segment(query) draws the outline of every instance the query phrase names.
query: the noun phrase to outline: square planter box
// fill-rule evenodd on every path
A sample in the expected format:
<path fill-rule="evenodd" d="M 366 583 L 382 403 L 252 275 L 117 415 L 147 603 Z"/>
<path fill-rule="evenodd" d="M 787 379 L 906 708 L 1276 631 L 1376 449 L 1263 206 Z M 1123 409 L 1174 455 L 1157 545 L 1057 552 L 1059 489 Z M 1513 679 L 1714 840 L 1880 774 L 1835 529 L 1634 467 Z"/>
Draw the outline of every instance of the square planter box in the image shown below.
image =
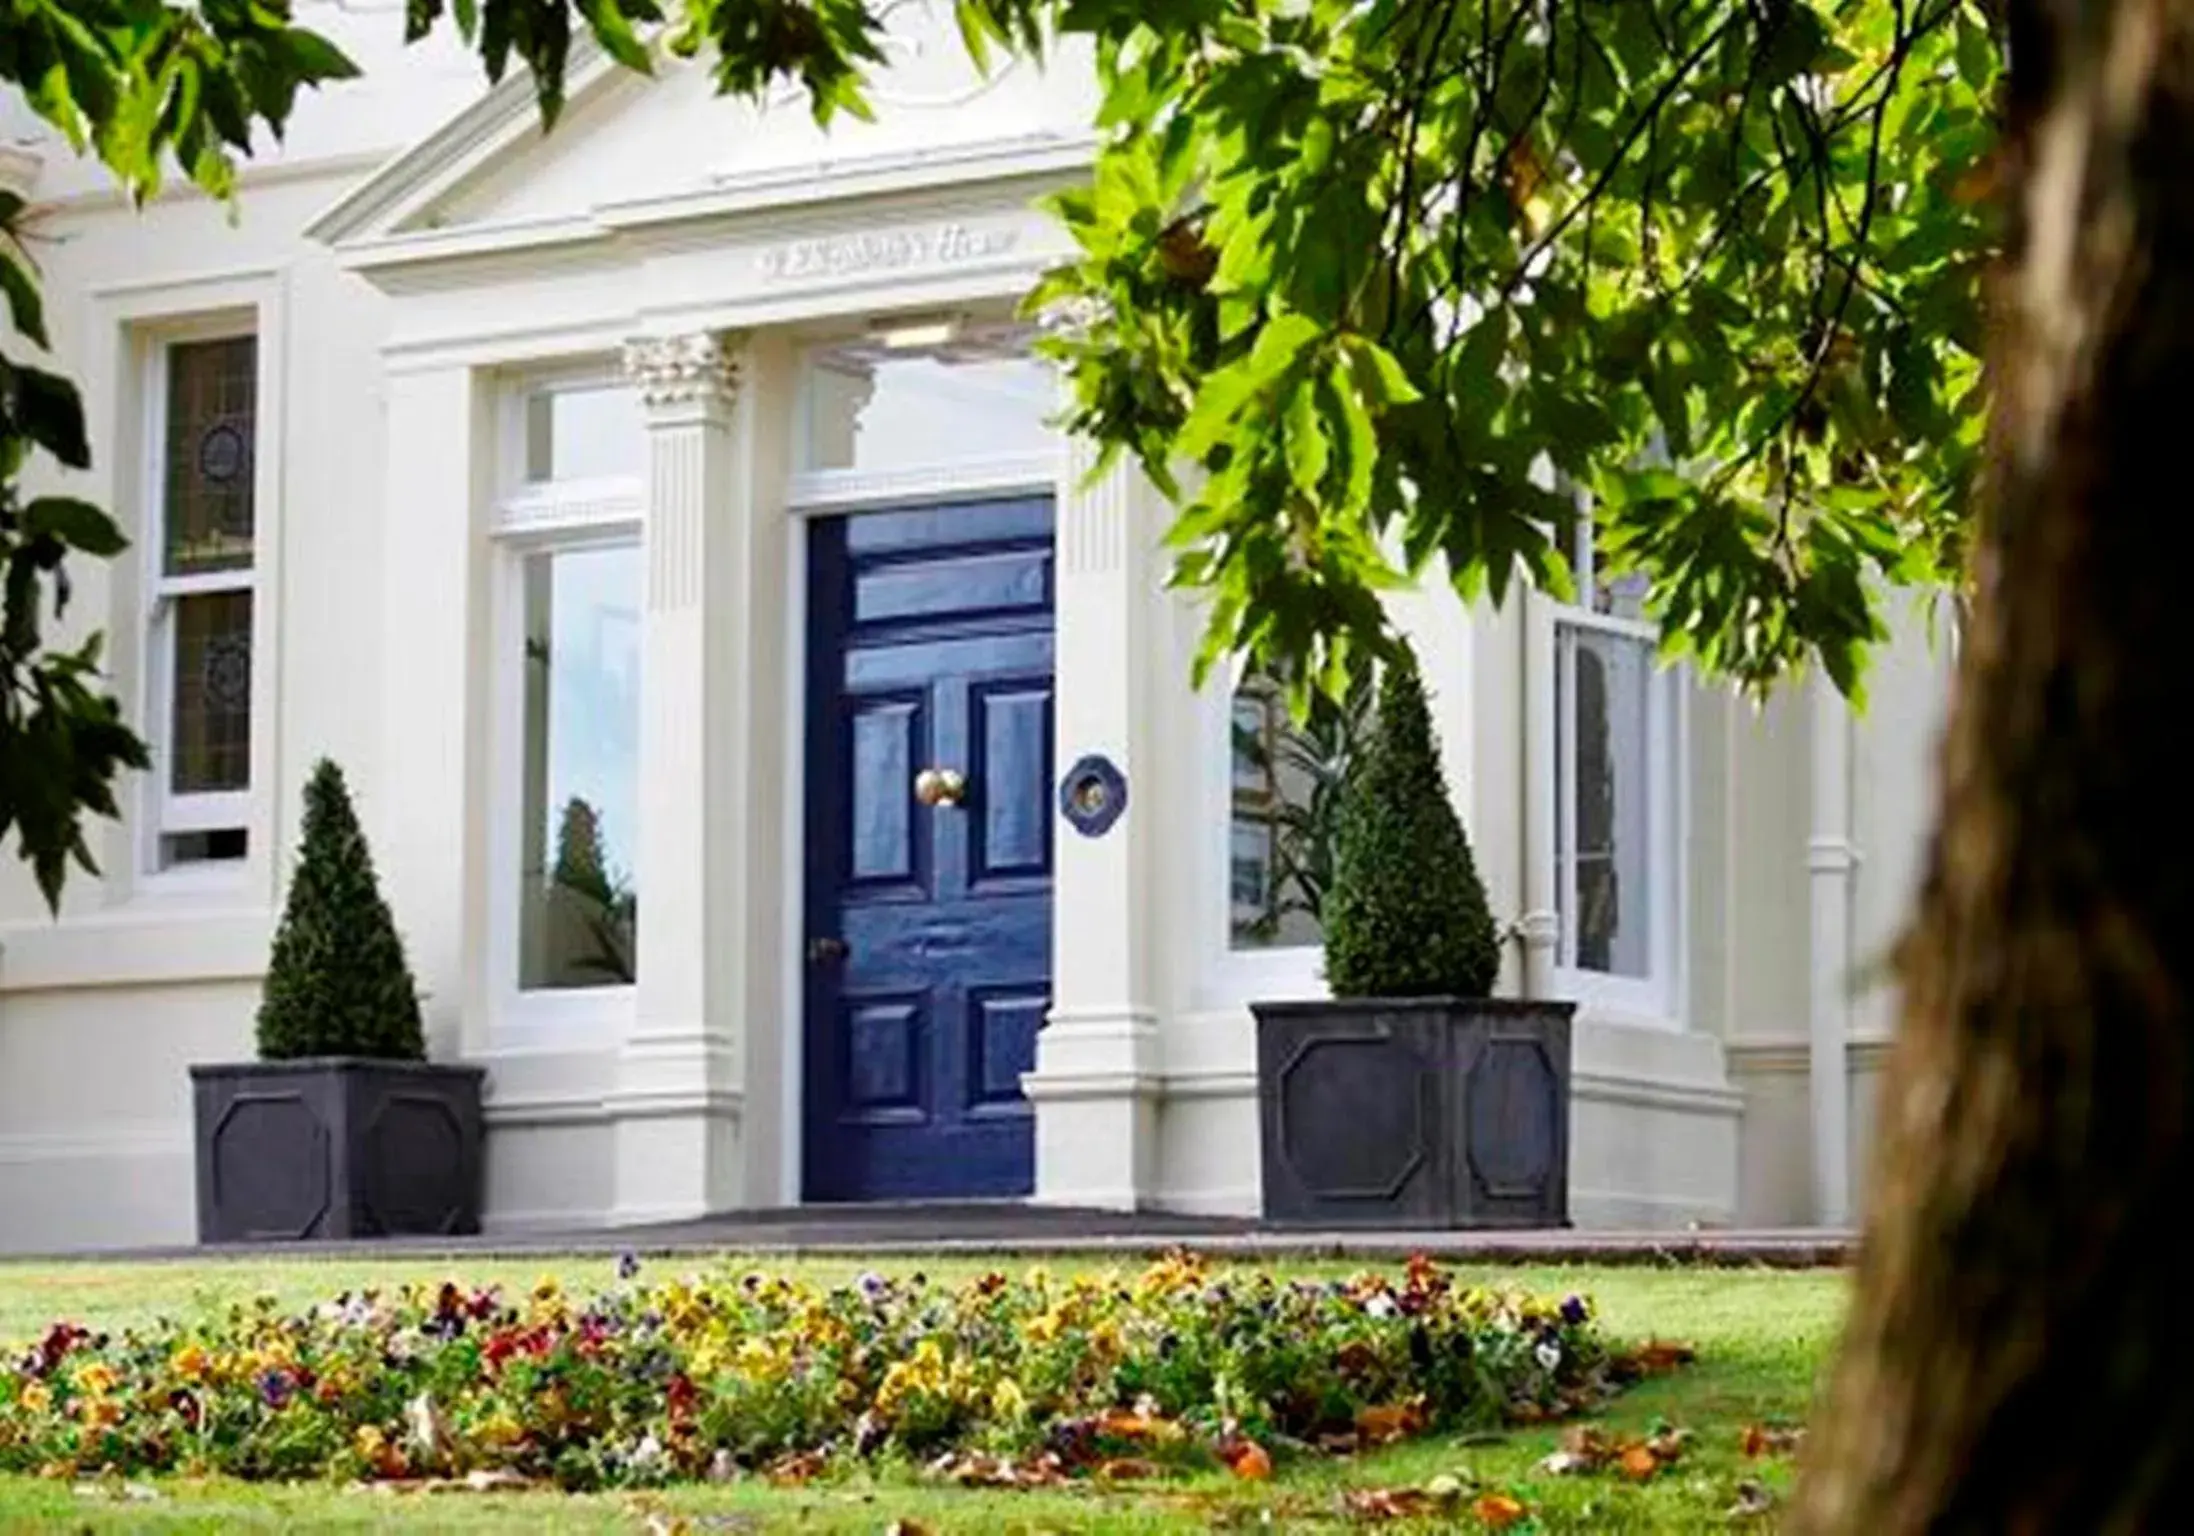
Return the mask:
<path fill-rule="evenodd" d="M 346 1057 L 192 1066 L 199 1239 L 205 1243 L 355 1238 L 403 1234 L 444 1235 L 478 1232 L 482 1163 L 481 1067 Z"/>
<path fill-rule="evenodd" d="M 1493 999 L 1343 1000 L 1252 1005 L 1257 1022 L 1264 1216 L 1273 1223 L 1327 1227 L 1516 1228 L 1567 1226 L 1571 1003 Z"/>

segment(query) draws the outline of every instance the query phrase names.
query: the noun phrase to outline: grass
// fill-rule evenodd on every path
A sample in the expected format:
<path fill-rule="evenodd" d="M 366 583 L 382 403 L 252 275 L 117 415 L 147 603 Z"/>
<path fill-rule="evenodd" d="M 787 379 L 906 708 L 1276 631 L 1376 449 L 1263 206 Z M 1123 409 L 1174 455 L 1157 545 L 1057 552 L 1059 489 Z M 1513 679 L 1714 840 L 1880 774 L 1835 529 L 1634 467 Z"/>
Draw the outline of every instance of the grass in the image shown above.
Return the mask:
<path fill-rule="evenodd" d="M 1537 1470 L 1562 1437 L 1556 1426 L 1469 1444 L 1436 1436 L 1357 1458 L 1283 1460 L 1274 1482 L 1248 1485 L 1222 1476 L 1155 1484 L 1018 1492 L 947 1490 L 898 1474 L 779 1489 L 758 1483 L 604 1495 L 426 1493 L 168 1481 L 126 1491 L 0 1477 L 0 1532 L 454 1531 L 597 1532 L 881 1531 L 897 1520 L 934 1532 L 1188 1531 L 1230 1526 L 1293 1529 L 1339 1528 L 1344 1488 L 1417 1488 L 1444 1474 L 1521 1499 L 1532 1519 L 1511 1531 L 1692 1531 L 1729 1526 L 1740 1483 L 1752 1479 L 1779 1500 L 1791 1473 L 1786 1459 L 1746 1460 L 1739 1446 L 1745 1425 L 1801 1420 L 1839 1320 L 1845 1284 L 1839 1273 L 1629 1268 L 1514 1268 L 1488 1277 L 1542 1291 L 1590 1293 L 1613 1337 L 1682 1339 L 1699 1350 L 1695 1366 L 1636 1386 L 1595 1422 L 1610 1435 L 1643 1435 L 1660 1421 L 1692 1431 L 1683 1459 L 1646 1484 L 1629 1483 L 1611 1472 L 1558 1477 Z M 350 1288 L 448 1277 L 449 1262 L 249 1260 L 224 1262 L 0 1264 L 0 1347 L 25 1339 L 59 1316 L 107 1329 L 264 1292 L 299 1306 Z M 467 1262 L 455 1267 L 469 1283 L 529 1284 L 549 1270 L 575 1290 L 608 1281 L 608 1259 Z M 813 1259 L 769 1265 L 828 1283 L 868 1266 Z M 976 1261 L 874 1266 L 947 1278 L 992 1266 Z M 1326 1272 L 1355 1266 L 1292 1264 L 1289 1272 Z M 1081 1266 L 1046 1259 L 1056 1273 Z"/>

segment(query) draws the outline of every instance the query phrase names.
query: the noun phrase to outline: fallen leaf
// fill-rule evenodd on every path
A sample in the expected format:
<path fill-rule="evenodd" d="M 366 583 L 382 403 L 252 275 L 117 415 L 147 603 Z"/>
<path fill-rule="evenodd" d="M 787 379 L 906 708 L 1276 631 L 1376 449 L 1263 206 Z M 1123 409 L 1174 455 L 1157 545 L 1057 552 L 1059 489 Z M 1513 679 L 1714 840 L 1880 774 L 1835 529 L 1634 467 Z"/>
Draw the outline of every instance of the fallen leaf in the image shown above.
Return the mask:
<path fill-rule="evenodd" d="M 1684 1447 L 1692 1435 L 1688 1429 L 1669 1427 L 1662 1427 L 1654 1432 L 1644 1443 L 1646 1449 L 1662 1464 L 1670 1464 L 1680 1459 Z"/>
<path fill-rule="evenodd" d="M 1755 1458 L 1765 1455 L 1781 1455 L 1793 1453 L 1803 1442 L 1804 1429 L 1772 1426 L 1755 1423 L 1747 1426 L 1741 1434 L 1741 1453 L 1748 1458 Z"/>
<path fill-rule="evenodd" d="M 1425 1406 L 1421 1399 L 1414 1399 L 1407 1403 L 1367 1407 L 1358 1412 L 1355 1419 L 1356 1434 L 1363 1443 L 1370 1446 L 1382 1446 L 1421 1433 L 1428 1423 Z"/>
<path fill-rule="evenodd" d="M 1005 1456 L 976 1452 L 947 1452 L 930 1463 L 926 1470 L 931 1477 L 953 1482 L 963 1487 L 1010 1488 L 1049 1486 L 1064 1481 L 1063 1463 L 1054 1453 L 1044 1452 L 1020 1464 Z"/>
<path fill-rule="evenodd" d="M 1692 1345 L 1670 1341 L 1652 1340 L 1625 1357 L 1625 1361 L 1640 1374 L 1665 1374 L 1692 1363 L 1696 1357 L 1696 1352 Z"/>
<path fill-rule="evenodd" d="M 919 1521 L 905 1517 L 892 1520 L 885 1528 L 885 1536 L 930 1536 L 930 1528 Z"/>
<path fill-rule="evenodd" d="M 75 1485 L 73 1491 L 77 1497 L 123 1500 L 135 1502 L 149 1502 L 158 1500 L 162 1495 L 153 1486 L 139 1482 L 121 1483 L 82 1483 Z"/>
<path fill-rule="evenodd" d="M 1230 1451 L 1222 1451 L 1222 1456 L 1236 1477 L 1250 1481 L 1269 1480 L 1274 1472 L 1270 1455 L 1256 1441 L 1244 1439 L 1235 1444 Z"/>
<path fill-rule="evenodd" d="M 1483 1495 L 1472 1504 L 1472 1511 L 1476 1518 L 1489 1529 L 1502 1530 L 1522 1520 L 1528 1512 L 1523 1504 L 1511 1495 L 1496 1492 Z"/>
<path fill-rule="evenodd" d="M 1453 1474 L 1439 1474 L 1425 1484 L 1425 1494 L 1437 1505 L 1444 1508 L 1457 1504 L 1466 1490 L 1466 1483 L 1464 1479 Z"/>
<path fill-rule="evenodd" d="M 1616 1449 L 1592 1426 L 1574 1426 L 1564 1434 L 1561 1447 L 1539 1463 L 1539 1470 L 1548 1475 L 1573 1475 L 1595 1471 L 1618 1453 Z"/>
<path fill-rule="evenodd" d="M 1767 1513 L 1773 1506 L 1773 1495 L 1765 1486 L 1756 1480 L 1746 1479 L 1738 1483 L 1736 1489 L 1736 1502 L 1727 1512 L 1730 1517 L 1737 1518 L 1757 1516 Z"/>
<path fill-rule="evenodd" d="M 1647 1445 L 1641 1443 L 1627 1447 L 1619 1459 L 1619 1468 L 1624 1476 L 1639 1482 L 1650 1480 L 1660 1469 L 1662 1462 Z"/>
<path fill-rule="evenodd" d="M 1098 1478 L 1114 1481 L 1134 1481 L 1155 1479 L 1164 1476 L 1163 1470 L 1154 1462 L 1141 1458 L 1116 1458 L 1100 1464 L 1095 1473 Z"/>
<path fill-rule="evenodd" d="M 810 1481 L 825 1469 L 826 1459 L 821 1452 L 812 1450 L 789 1454 L 772 1463 L 767 1472 L 768 1481 L 779 1486 L 800 1486 Z"/>
<path fill-rule="evenodd" d="M 1365 1520 L 1411 1519 L 1427 1514 L 1434 1502 L 1428 1494 L 1419 1490 L 1375 1487 L 1345 1489 L 1340 1496 L 1344 1512 L 1353 1518 Z"/>

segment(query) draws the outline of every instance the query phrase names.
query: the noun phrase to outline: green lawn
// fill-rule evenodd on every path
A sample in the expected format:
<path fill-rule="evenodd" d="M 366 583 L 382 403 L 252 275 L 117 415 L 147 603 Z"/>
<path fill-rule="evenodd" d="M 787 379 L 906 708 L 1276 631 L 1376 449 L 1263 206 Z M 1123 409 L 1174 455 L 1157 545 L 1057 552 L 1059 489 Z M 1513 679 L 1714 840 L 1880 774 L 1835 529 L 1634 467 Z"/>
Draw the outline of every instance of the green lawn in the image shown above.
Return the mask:
<path fill-rule="evenodd" d="M 881 1531 L 902 1518 L 932 1531 L 1007 1532 L 1196 1530 L 1228 1526 L 1298 1529 L 1341 1525 L 1344 1488 L 1416 1488 L 1447 1474 L 1478 1490 L 1510 1493 L 1531 1512 L 1513 1531 L 1688 1531 L 1726 1527 L 1747 1478 L 1779 1498 L 1789 1484 L 1787 1459 L 1746 1460 L 1739 1445 L 1746 1424 L 1799 1421 L 1836 1327 L 1845 1283 L 1838 1273 L 1632 1268 L 1501 1269 L 1486 1278 L 1545 1291 L 1590 1293 L 1613 1337 L 1681 1339 L 1698 1347 L 1697 1364 L 1626 1392 L 1597 1423 L 1611 1435 L 1643 1435 L 1660 1421 L 1692 1432 L 1682 1460 L 1643 1485 L 1609 1472 L 1556 1478 L 1536 1469 L 1562 1438 L 1559 1428 L 1516 1432 L 1486 1444 L 1435 1437 L 1352 1459 L 1283 1459 L 1274 1482 L 1248 1485 L 1225 1478 L 1035 1492 L 980 1492 L 930 1487 L 908 1477 L 822 1483 L 790 1490 L 753 1483 L 651 1494 L 565 1495 L 377 1492 L 334 1488 L 165 1483 L 102 1490 L 0 1477 L 0 1532 L 40 1530 L 199 1532 L 321 1530 L 592 1532 L 803 1530 Z M 0 1348 L 11 1348 L 60 1316 L 107 1328 L 267 1291 L 294 1305 L 358 1287 L 447 1277 L 454 1266 L 405 1260 L 332 1263 L 257 1260 L 240 1262 L 0 1264 Z M 610 1260 L 464 1263 L 453 1270 L 472 1283 L 528 1284 L 551 1270 L 573 1290 L 606 1282 Z M 865 1265 L 831 1260 L 770 1265 L 826 1281 L 848 1277 Z M 973 1261 L 874 1266 L 947 1277 L 991 1266 Z M 700 1260 L 656 1260 L 653 1265 L 700 1268 Z M 1356 1266 L 1289 1265 L 1292 1273 Z M 1466 1495 L 1459 1527 L 1475 1528 Z M 1055 1274 L 1081 1266 L 1047 1258 Z"/>

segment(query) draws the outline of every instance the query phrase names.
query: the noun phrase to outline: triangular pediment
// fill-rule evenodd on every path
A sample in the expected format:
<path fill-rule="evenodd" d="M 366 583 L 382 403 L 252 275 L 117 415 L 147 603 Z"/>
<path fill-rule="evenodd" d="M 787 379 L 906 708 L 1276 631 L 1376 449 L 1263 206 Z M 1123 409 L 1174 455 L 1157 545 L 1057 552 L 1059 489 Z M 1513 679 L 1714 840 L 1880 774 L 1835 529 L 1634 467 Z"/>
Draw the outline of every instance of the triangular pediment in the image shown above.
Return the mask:
<path fill-rule="evenodd" d="M 1061 53 L 1044 64 L 995 59 L 987 76 L 968 59 L 947 0 L 892 0 L 883 6 L 889 63 L 872 78 L 873 122 L 840 115 L 826 131 L 815 124 L 802 88 L 783 84 L 760 104 L 717 96 L 705 67 L 667 59 L 651 79 L 619 68 L 591 48 L 574 49 L 566 108 L 554 131 L 542 132 L 526 78 L 507 79 L 361 185 L 311 227 L 314 237 L 344 246 L 435 232 L 545 226 L 587 219 L 602 209 L 703 197 L 740 188 L 803 187 L 881 167 L 954 163 L 1050 143 L 1069 146 L 1086 141 L 1095 105 L 1095 83 L 1082 53 Z"/>

